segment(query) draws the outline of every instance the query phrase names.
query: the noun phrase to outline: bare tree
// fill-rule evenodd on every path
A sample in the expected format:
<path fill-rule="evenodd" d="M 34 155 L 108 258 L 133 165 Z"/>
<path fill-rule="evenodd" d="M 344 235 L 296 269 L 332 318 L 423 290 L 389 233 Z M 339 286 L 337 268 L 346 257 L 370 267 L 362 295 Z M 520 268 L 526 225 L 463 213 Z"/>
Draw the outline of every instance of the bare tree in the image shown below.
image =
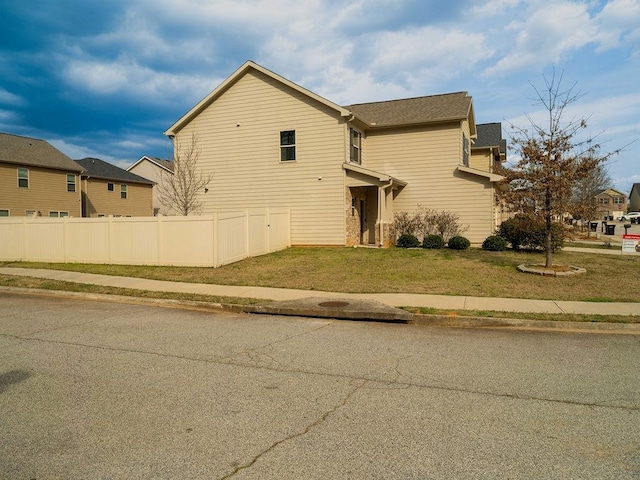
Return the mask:
<path fill-rule="evenodd" d="M 604 166 L 600 164 L 596 166 L 581 179 L 578 180 L 573 190 L 573 200 L 570 212 L 575 219 L 585 221 L 593 220 L 597 217 L 598 206 L 596 202 L 595 196 L 602 191 L 612 187 L 612 182 Z"/>
<path fill-rule="evenodd" d="M 536 93 L 537 103 L 544 108 L 546 119 L 544 124 L 538 124 L 528 115 L 530 126 L 526 128 L 510 125 L 514 132 L 511 138 L 513 143 L 519 151 L 519 160 L 511 167 L 505 167 L 504 174 L 510 188 L 506 195 L 509 201 L 525 210 L 530 209 L 545 222 L 545 267 L 552 268 L 552 254 L 553 250 L 552 233 L 552 224 L 569 211 L 575 186 L 617 151 L 604 155 L 600 154 L 600 146 L 593 142 L 593 138 L 579 139 L 577 134 L 588 126 L 585 118 L 565 119 L 568 107 L 582 97 L 581 93 L 575 91 L 575 84 L 566 90 L 562 89 L 562 75 L 556 78 L 555 71 L 551 78 L 544 77 L 545 85 L 543 91 L 533 87 Z"/>
<path fill-rule="evenodd" d="M 178 215 L 187 215 L 201 212 L 203 204 L 201 195 L 207 192 L 207 187 L 213 178 L 213 174 L 204 174 L 197 164 L 200 152 L 197 145 L 198 139 L 194 132 L 188 145 L 182 145 L 176 137 L 174 141 L 173 173 L 163 172 L 158 187 L 158 199 L 160 203 Z"/>

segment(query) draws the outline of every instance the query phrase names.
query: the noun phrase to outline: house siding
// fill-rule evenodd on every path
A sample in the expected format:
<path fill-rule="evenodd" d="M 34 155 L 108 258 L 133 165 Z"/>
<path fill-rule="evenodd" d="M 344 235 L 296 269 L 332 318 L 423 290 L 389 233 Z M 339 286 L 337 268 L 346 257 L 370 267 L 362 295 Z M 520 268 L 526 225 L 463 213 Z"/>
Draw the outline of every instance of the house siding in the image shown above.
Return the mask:
<path fill-rule="evenodd" d="M 152 185 L 146 185 L 99 179 L 90 178 L 82 180 L 82 185 L 84 208 L 83 216 L 88 217 L 96 217 L 100 214 L 118 216 L 153 216 L 152 195 Z M 121 199 L 121 185 L 127 185 L 127 199 Z M 108 191 L 107 184 L 114 183 L 114 191 Z"/>
<path fill-rule="evenodd" d="M 48 216 L 50 211 L 60 211 L 69 212 L 70 216 L 81 217 L 81 209 L 80 178 L 76 172 L 49 169 L 31 166 L 23 166 L 15 164 L 0 164 L 0 209 L 10 211 L 10 216 L 25 216 L 27 210 L 39 211 L 42 216 Z M 28 168 L 29 174 L 29 188 L 18 188 L 17 170 L 19 168 Z M 76 192 L 67 192 L 67 174 L 74 174 L 76 181 Z"/>
<path fill-rule="evenodd" d="M 420 206 L 441 211 L 451 211 L 460 215 L 460 224 L 470 227 L 464 234 L 472 243 L 480 243 L 492 233 L 494 226 L 493 213 L 493 189 L 490 182 L 486 179 L 457 171 L 457 166 L 462 163 L 462 135 L 464 130 L 469 138 L 468 122 L 456 122 L 447 125 L 372 131 L 367 134 L 365 149 L 366 168 L 382 172 L 407 182 L 407 186 L 402 189 L 394 200 L 394 212 L 402 211 L 413 212 Z"/>
<path fill-rule="evenodd" d="M 255 70 L 250 70 L 176 134 L 176 140 L 183 149 L 190 143 L 195 132 L 199 153 L 198 162 L 204 174 L 214 174 L 208 192 L 199 194 L 204 203 L 203 214 L 226 208 L 290 207 L 292 244 L 344 245 L 346 233 L 344 209 L 344 173 L 341 166 L 345 158 L 345 124 L 337 112 Z M 280 131 L 296 130 L 296 161 L 280 162 Z"/>
<path fill-rule="evenodd" d="M 158 189 L 162 182 L 162 177 L 163 173 L 167 175 L 172 175 L 172 174 L 153 164 L 147 160 L 144 160 L 136 165 L 136 166 L 128 170 L 130 172 L 140 176 L 156 183 L 152 188 L 152 193 L 153 213 L 156 214 L 168 215 L 170 213 L 166 207 L 159 202 L 158 197 Z"/>

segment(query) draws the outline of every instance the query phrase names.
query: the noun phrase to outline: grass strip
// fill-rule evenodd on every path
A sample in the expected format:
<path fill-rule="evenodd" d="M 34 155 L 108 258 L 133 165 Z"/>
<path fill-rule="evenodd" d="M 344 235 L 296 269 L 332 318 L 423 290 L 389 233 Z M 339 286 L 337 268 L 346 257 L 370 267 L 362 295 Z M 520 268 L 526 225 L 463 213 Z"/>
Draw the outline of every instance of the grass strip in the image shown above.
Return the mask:
<path fill-rule="evenodd" d="M 498 318 L 521 319 L 529 320 L 567 322 L 619 323 L 630 324 L 635 324 L 640 323 L 640 316 L 606 315 L 580 314 L 563 314 L 541 313 L 517 312 L 494 311 L 478 310 L 447 310 L 425 307 L 401 307 L 405 310 L 411 313 L 448 316 L 455 318 L 456 316 L 469 317 Z"/>
<path fill-rule="evenodd" d="M 270 300 L 251 298 L 216 296 L 170 292 L 162 292 L 114 287 L 37 278 L 31 277 L 7 275 L 0 275 L 0 285 L 2 286 L 48 290 L 100 294 L 117 295 L 144 298 L 177 300 L 240 305 L 251 305 L 268 303 Z"/>

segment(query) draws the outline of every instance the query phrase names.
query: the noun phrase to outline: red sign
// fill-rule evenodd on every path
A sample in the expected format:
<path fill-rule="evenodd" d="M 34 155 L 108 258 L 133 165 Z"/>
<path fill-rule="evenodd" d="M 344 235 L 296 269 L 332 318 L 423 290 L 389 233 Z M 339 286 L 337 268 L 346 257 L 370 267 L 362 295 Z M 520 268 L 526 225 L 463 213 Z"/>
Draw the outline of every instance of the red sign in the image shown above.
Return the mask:
<path fill-rule="evenodd" d="M 640 240 L 640 234 L 624 234 L 623 237 L 623 239 L 632 240 Z"/>

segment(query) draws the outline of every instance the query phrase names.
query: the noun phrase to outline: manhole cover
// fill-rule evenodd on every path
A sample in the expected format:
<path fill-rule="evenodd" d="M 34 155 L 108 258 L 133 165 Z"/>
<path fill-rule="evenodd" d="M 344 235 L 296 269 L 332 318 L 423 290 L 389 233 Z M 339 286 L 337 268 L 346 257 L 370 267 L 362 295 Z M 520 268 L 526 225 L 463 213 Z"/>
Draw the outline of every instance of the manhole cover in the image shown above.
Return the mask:
<path fill-rule="evenodd" d="M 326 307 L 345 307 L 349 305 L 349 303 L 344 301 L 325 301 L 327 302 L 322 302 L 318 304 L 319 306 Z"/>

